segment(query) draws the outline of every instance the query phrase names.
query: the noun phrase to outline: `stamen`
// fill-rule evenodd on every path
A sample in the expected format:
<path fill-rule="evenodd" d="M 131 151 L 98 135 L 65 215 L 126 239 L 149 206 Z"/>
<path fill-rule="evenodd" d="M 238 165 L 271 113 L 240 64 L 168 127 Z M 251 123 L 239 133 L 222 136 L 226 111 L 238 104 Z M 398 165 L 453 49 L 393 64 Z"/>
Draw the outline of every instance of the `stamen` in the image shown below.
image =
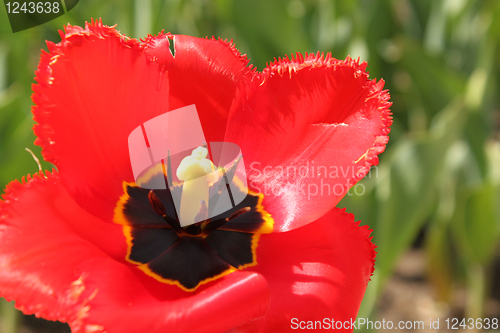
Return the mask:
<path fill-rule="evenodd" d="M 227 220 L 228 221 L 230 221 L 239 216 L 250 211 L 251 209 L 250 207 L 246 207 L 237 211 L 230 216 Z"/>
<path fill-rule="evenodd" d="M 231 184 L 231 182 L 232 182 L 239 164 L 243 157 L 243 155 L 240 155 L 231 166 L 230 166 L 225 174 L 227 184 Z"/>
<path fill-rule="evenodd" d="M 165 220 L 177 233 L 179 235 L 183 233 L 183 231 L 178 221 L 175 219 L 171 217 L 166 214 L 166 210 L 163 204 L 156 194 L 152 189 L 148 194 L 148 198 L 153 209 L 158 215 L 162 216 Z"/>
<path fill-rule="evenodd" d="M 155 191 L 151 190 L 150 191 L 148 194 L 148 198 L 152 207 L 156 214 L 162 216 L 166 215 L 166 211 L 161 201 L 154 192 Z"/>
<path fill-rule="evenodd" d="M 203 230 L 206 235 L 220 227 L 226 223 L 241 215 L 250 211 L 251 209 L 250 207 L 246 207 L 239 210 L 234 213 L 229 217 L 224 219 L 219 219 L 208 223 Z"/>

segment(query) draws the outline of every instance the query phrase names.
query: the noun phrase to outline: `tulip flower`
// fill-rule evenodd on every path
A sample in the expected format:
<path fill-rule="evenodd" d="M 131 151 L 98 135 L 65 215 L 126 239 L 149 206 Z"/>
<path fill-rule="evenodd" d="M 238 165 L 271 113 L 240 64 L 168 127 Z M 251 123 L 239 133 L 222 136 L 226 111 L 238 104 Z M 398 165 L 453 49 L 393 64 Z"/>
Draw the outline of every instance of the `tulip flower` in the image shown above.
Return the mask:
<path fill-rule="evenodd" d="M 353 215 L 335 206 L 350 189 L 369 172 L 387 143 L 391 123 L 389 95 L 382 82 L 367 78 L 366 64 L 352 59 L 338 60 L 327 54 L 298 54 L 271 62 L 260 72 L 248 65 L 248 61 L 230 42 L 163 33 L 140 40 L 131 39 L 96 20 L 81 27 L 67 25 L 59 43 L 48 42 L 48 51 L 42 51 L 33 88 L 34 130 L 44 158 L 58 168 L 9 183 L 0 202 L 0 294 L 26 314 L 68 323 L 73 332 L 283 332 L 321 320 L 325 325 L 355 319 L 373 268 L 376 251 L 367 226 L 360 227 Z M 134 129 L 157 116 L 195 104 L 207 142 L 230 142 L 239 146 L 243 155 L 248 196 L 228 212 L 182 227 L 168 196 L 180 191 L 190 223 L 201 215 L 189 214 L 190 206 L 207 215 L 206 195 L 189 201 L 192 191 L 178 184 L 165 190 L 149 190 L 136 184 L 129 155 L 128 137 Z M 219 170 L 202 147 L 193 147 L 190 159 L 176 169 L 159 173 L 187 181 Z M 218 176 L 196 186 L 210 192 L 222 177 Z"/>

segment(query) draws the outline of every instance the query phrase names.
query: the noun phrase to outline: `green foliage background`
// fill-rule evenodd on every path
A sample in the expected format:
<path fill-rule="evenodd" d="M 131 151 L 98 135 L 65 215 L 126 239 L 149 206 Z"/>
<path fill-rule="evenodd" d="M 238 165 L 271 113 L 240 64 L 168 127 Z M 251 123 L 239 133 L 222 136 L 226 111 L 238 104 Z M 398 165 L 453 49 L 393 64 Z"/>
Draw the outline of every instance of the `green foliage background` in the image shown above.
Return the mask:
<path fill-rule="evenodd" d="M 24 148 L 29 147 L 40 157 L 40 148 L 33 145 L 30 88 L 44 40 L 60 41 L 57 30 L 67 23 L 81 25 L 92 17 L 101 18 L 106 25 L 117 24 L 121 33 L 138 38 L 163 30 L 202 37 L 214 35 L 234 40 L 238 49 L 248 56 L 260 71 L 267 62 L 293 52 L 331 52 L 335 58 L 356 57 L 368 61 L 371 78 L 384 78 L 392 96 L 394 119 L 389 145 L 372 177 L 363 180 L 365 195 L 346 197 L 340 204 L 374 229 L 374 240 L 378 246 L 376 271 L 363 302 L 360 317 L 374 315 L 377 298 L 392 272 L 396 261 L 413 243 L 419 231 L 426 225 L 426 250 L 429 278 L 436 289 L 438 300 L 452 302 L 452 285 L 463 284 L 467 291 L 466 316 L 476 318 L 484 315 L 484 298 L 492 284 L 490 270 L 500 233 L 500 123 L 498 89 L 499 72 L 500 0 L 251 0 L 163 0 L 82 0 L 71 12 L 41 26 L 23 32 L 0 34 L 0 186 L 4 187 L 9 181 L 37 171 L 37 165 Z M 4 332 L 15 332 L 12 310 L 7 306 L 3 311 Z M 5 30 L 7 21 L 0 15 L 0 31 Z M 50 164 L 43 162 L 43 169 L 52 169 Z"/>

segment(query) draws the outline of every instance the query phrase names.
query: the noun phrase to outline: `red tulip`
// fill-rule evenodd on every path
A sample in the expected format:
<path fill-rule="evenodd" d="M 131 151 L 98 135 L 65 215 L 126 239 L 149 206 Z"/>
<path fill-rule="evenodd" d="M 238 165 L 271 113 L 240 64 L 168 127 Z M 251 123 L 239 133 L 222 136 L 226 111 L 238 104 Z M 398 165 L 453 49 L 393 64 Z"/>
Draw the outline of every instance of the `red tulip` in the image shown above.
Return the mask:
<path fill-rule="evenodd" d="M 377 155 L 384 150 L 391 121 L 387 91 L 383 90 L 383 81 L 369 80 L 365 64 L 349 59 L 337 60 L 328 55 L 298 55 L 272 62 L 261 73 L 248 66 L 248 61 L 231 44 L 221 40 L 160 33 L 140 41 L 123 36 L 113 28 L 93 21 L 84 28 L 67 26 L 59 44 L 48 42 L 49 52 L 42 51 L 33 93 L 36 143 L 42 147 L 44 159 L 56 165 L 57 170 L 9 183 L 0 202 L 0 296 L 16 301 L 16 307 L 25 313 L 68 323 L 74 332 L 222 332 L 233 329 L 237 332 L 282 332 L 311 321 L 347 321 L 355 319 L 373 268 L 375 252 L 367 227 L 359 227 L 353 216 L 335 206 L 351 187 L 378 163 Z M 193 265 L 177 261 L 167 267 L 167 273 L 195 279 L 193 284 L 165 278 L 162 271 L 145 273 L 144 267 L 154 266 L 133 262 L 125 229 L 117 219 L 127 196 L 127 185 L 134 182 L 126 140 L 133 129 L 156 116 L 192 104 L 196 105 L 207 141 L 233 142 L 240 146 L 243 153 L 253 202 L 232 217 L 240 227 L 255 215 L 274 229 L 256 228 L 237 233 L 253 241 L 248 264 L 227 264 L 237 246 L 227 245 L 220 235 L 229 234 L 227 225 L 221 226 L 216 237 L 209 241 L 196 236 L 196 243 L 211 253 L 199 252 L 210 263 L 195 261 Z M 166 218 L 157 193 L 140 197 L 153 204 L 133 208 L 142 219 L 153 216 Z M 211 265 L 213 257 L 231 268 L 216 276 L 195 265 Z M 174 230 L 167 227 L 140 229 L 151 235 Z M 231 247 L 225 255 L 218 247 Z M 181 229 L 176 237 L 187 239 Z"/>

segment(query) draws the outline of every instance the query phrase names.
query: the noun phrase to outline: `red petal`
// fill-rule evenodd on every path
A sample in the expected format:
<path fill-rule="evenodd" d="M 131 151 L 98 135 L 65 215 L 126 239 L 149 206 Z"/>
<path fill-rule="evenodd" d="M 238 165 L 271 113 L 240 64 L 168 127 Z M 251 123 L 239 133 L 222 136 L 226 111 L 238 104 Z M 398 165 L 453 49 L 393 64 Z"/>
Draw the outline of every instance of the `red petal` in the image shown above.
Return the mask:
<path fill-rule="evenodd" d="M 170 110 L 193 104 L 196 104 L 207 142 L 223 141 L 228 115 L 237 85 L 242 78 L 254 76 L 254 71 L 247 67 L 248 61 L 246 57 L 241 55 L 232 44 L 218 39 L 203 39 L 189 36 L 165 34 L 161 33 L 157 36 L 149 37 L 145 42 L 146 48 L 145 52 L 168 71 L 170 86 Z M 173 57 L 169 45 L 175 50 Z"/>
<path fill-rule="evenodd" d="M 27 314 L 34 314 L 50 320 L 58 320 L 69 323 L 73 332 L 106 332 L 110 333 L 163 332 L 204 332 L 223 331 L 263 315 L 269 306 L 269 290 L 265 280 L 259 273 L 239 272 L 231 274 L 199 289 L 198 293 L 186 293 L 177 287 L 160 283 L 144 274 L 136 268 L 121 263 L 106 253 L 112 249 L 125 255 L 125 250 L 119 244 L 125 244 L 120 226 L 103 223 L 96 224 L 95 218 L 73 203 L 56 175 L 48 175 L 48 180 L 38 176 L 23 185 L 13 181 L 0 203 L 0 296 L 10 300 L 15 299 L 17 307 Z M 86 237 L 94 233 L 94 239 L 86 239 L 74 229 L 88 228 Z M 108 229 L 100 230 L 105 225 L 113 227 Z M 108 239 L 108 247 L 102 240 Z"/>
<path fill-rule="evenodd" d="M 296 59 L 278 61 L 272 64 L 257 78 L 241 87 L 231 110 L 225 141 L 237 143 L 245 157 L 249 183 L 253 190 L 265 194 L 264 206 L 275 218 L 275 230 L 282 231 L 294 229 L 317 219 L 339 202 L 349 188 L 366 175 L 371 165 L 378 164 L 377 155 L 383 151 L 388 139 L 389 128 L 391 121 L 387 91 L 383 91 L 383 81 L 369 80 L 365 71 L 366 63 L 360 65 L 349 58 L 342 62 L 328 57 L 309 55 L 304 58 L 299 53 Z"/>
<path fill-rule="evenodd" d="M 376 252 L 367 226 L 359 227 L 359 222 L 354 222 L 354 216 L 338 208 L 334 208 L 320 219 L 297 230 L 283 233 L 262 235 L 257 250 L 257 266 L 248 269 L 260 273 L 266 277 L 271 290 L 271 306 L 265 318 L 243 326 L 243 332 L 276 332 L 297 331 L 291 329 L 292 319 L 296 318 L 300 321 L 314 321 L 329 318 L 341 321 L 355 320 L 367 285 L 373 270 L 374 260 Z"/>
<path fill-rule="evenodd" d="M 128 136 L 133 129 L 155 116 L 168 111 L 168 76 L 158 69 L 158 65 L 148 61 L 138 41 L 120 35 L 114 28 L 103 26 L 101 22 L 93 22 L 84 28 L 68 26 L 60 44 L 48 43 L 50 54 L 43 51 L 36 75 L 37 84 L 33 85 L 35 106 L 33 112 L 38 123 L 33 129 L 38 137 L 36 144 L 42 145 L 44 158 L 57 166 L 63 182 L 77 202 L 93 213 L 108 220 L 112 220 L 113 208 L 122 193 L 122 181 L 133 181 L 128 149 Z"/>
<path fill-rule="evenodd" d="M 120 226 L 102 222 L 84 211 L 74 203 L 64 190 L 57 177 L 48 174 L 48 179 L 36 176 L 23 185 L 17 181 L 11 182 L 2 198 L 6 201 L 0 201 L 0 293 L 4 298 L 16 300 L 16 306 L 26 313 L 34 313 L 47 319 L 71 322 L 77 320 L 83 299 L 79 300 L 82 286 L 79 281 L 80 276 L 86 275 L 77 268 L 83 261 L 101 257 L 111 258 L 93 244 L 98 244 L 111 255 L 121 256 L 126 250 L 124 237 Z"/>

